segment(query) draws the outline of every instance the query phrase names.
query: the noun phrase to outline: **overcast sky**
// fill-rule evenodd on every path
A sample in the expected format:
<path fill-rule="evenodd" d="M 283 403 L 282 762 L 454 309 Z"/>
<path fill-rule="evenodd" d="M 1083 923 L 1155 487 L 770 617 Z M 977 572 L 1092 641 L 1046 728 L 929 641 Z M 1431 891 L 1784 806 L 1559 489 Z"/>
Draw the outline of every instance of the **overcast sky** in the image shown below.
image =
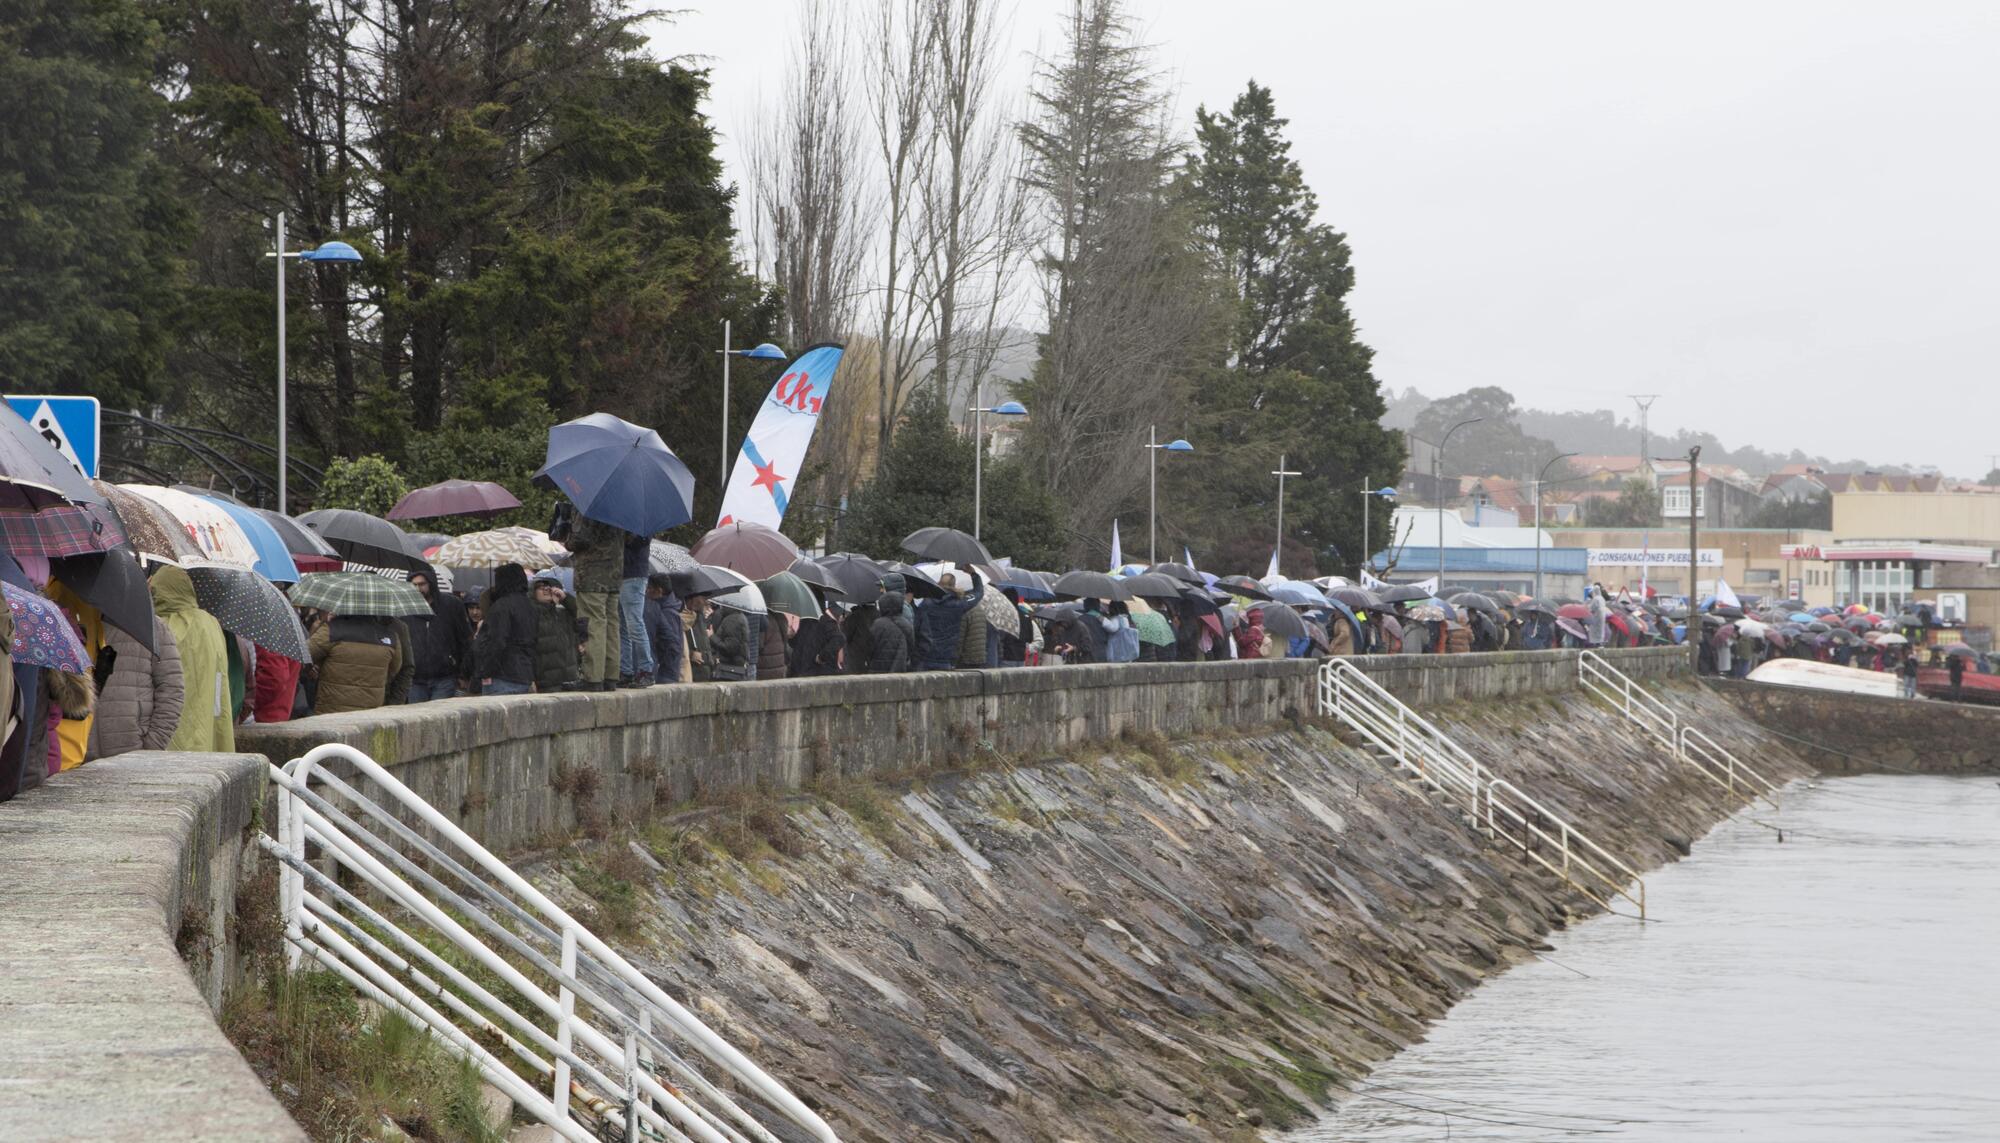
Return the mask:
<path fill-rule="evenodd" d="M 1360 280 L 1351 301 L 1384 386 L 1441 396 L 1481 384 L 1503 385 L 1530 407 L 1631 409 L 1628 393 L 1659 392 L 1654 425 L 1708 427 L 1726 442 L 1939 467 L 1976 478 L 2000 448 L 2000 222 L 2000 1 L 1626 3 L 1133 0 L 1132 9 L 1173 83 L 1186 123 L 1197 105 L 1225 106 L 1250 77 L 1271 87 L 1325 220 L 1349 234 Z M 714 71 L 713 117 L 726 136 L 741 134 L 783 68 L 797 0 L 679 0 L 690 8 L 657 32 L 658 51 L 699 56 Z M 1036 49 L 1053 50 L 1064 0 L 1017 0 L 1012 57 L 1020 86 Z M 859 18 L 873 0 L 848 0 Z"/>

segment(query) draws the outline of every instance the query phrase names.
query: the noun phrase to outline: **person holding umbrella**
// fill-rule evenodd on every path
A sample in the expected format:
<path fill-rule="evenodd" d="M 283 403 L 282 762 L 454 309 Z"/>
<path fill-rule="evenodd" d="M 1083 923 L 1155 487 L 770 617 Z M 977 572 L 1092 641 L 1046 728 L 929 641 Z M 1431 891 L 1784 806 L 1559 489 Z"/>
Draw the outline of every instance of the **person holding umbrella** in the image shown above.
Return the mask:
<path fill-rule="evenodd" d="M 956 662 L 966 614 L 978 608 L 984 596 L 985 583 L 977 574 L 968 570 L 974 584 L 970 591 L 961 591 L 952 572 L 941 576 L 939 582 L 948 592 L 943 597 L 923 600 L 917 605 L 913 622 L 916 636 L 913 657 L 913 670 L 950 670 Z M 980 635 L 983 650 L 983 626 Z"/>
<path fill-rule="evenodd" d="M 117 627 L 108 628 L 106 652 L 114 665 L 109 677 L 100 686 L 96 717 L 92 724 L 87 757 L 91 759 L 114 756 L 136 750 L 166 750 L 180 721 L 185 694 L 180 651 L 167 624 L 155 615 L 152 649 Z"/>
<path fill-rule="evenodd" d="M 621 629 L 619 596 L 622 589 L 627 533 L 615 526 L 576 514 L 571 517 L 564 543 L 572 551 L 576 610 L 590 631 L 580 667 L 581 690 L 605 691 L 616 689 L 618 681 Z"/>
<path fill-rule="evenodd" d="M 480 682 L 480 693 L 487 695 L 512 695 L 529 693 L 535 681 L 534 653 L 536 644 L 537 620 L 525 570 L 517 563 L 497 567 L 493 585 L 484 600 L 482 621 L 473 643 L 474 671 Z"/>
<path fill-rule="evenodd" d="M 644 629 L 654 664 L 654 674 L 647 684 L 690 682 L 683 603 L 674 591 L 671 574 L 650 573 L 647 581 Z"/>
<path fill-rule="evenodd" d="M 414 660 L 407 629 L 399 620 L 373 615 L 337 615 L 314 631 L 309 643 L 310 656 L 319 677 L 314 713 L 329 714 L 368 710 L 395 703 L 408 696 L 409 681 L 414 675 Z"/>
<path fill-rule="evenodd" d="M 619 656 L 619 686 L 639 688 L 650 687 L 655 681 L 656 664 L 647 625 L 647 596 L 648 578 L 651 573 L 651 538 L 633 533 L 624 533 L 623 572 L 618 595 L 621 634 Z"/>

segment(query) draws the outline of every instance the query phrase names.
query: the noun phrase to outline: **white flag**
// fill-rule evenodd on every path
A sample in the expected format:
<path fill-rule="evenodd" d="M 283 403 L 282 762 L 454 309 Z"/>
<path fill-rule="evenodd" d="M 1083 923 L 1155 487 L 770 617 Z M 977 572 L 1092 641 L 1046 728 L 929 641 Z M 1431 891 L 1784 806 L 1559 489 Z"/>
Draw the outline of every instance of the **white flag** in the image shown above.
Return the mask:
<path fill-rule="evenodd" d="M 1114 517 L 1111 542 L 1110 570 L 1115 573 L 1123 564 L 1122 550 L 1119 532 L 1118 522 Z"/>
<path fill-rule="evenodd" d="M 831 343 L 813 346 L 789 365 L 764 401 L 746 437 L 723 496 L 718 526 L 733 522 L 752 522 L 778 529 L 788 506 L 792 483 L 799 474 L 842 355 L 843 347 Z"/>
<path fill-rule="evenodd" d="M 1715 590 L 1715 601 L 1716 605 L 1741 608 L 1741 603 L 1736 594 L 1725 581 L 1718 579 Z"/>

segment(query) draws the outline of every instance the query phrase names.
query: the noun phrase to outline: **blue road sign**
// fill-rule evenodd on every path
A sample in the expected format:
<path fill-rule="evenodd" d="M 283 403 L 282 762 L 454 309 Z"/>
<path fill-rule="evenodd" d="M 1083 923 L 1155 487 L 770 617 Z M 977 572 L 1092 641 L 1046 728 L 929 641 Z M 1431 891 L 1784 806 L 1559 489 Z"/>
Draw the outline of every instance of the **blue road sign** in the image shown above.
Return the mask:
<path fill-rule="evenodd" d="M 46 439 L 87 477 L 95 478 L 99 475 L 100 429 L 100 403 L 95 397 L 50 395 L 7 395 L 6 400 L 10 407 Z"/>

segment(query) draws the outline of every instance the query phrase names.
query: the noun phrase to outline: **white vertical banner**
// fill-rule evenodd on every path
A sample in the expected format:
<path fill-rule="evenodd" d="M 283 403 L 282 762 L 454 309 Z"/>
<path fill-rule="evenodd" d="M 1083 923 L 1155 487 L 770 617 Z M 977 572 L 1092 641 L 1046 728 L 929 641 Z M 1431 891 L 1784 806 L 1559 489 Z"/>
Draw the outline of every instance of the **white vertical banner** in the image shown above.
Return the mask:
<path fill-rule="evenodd" d="M 787 367 L 761 406 L 742 447 L 723 496 L 718 526 L 739 521 L 779 528 L 788 505 L 792 485 L 800 472 L 844 349 L 839 344 L 814 345 Z"/>

